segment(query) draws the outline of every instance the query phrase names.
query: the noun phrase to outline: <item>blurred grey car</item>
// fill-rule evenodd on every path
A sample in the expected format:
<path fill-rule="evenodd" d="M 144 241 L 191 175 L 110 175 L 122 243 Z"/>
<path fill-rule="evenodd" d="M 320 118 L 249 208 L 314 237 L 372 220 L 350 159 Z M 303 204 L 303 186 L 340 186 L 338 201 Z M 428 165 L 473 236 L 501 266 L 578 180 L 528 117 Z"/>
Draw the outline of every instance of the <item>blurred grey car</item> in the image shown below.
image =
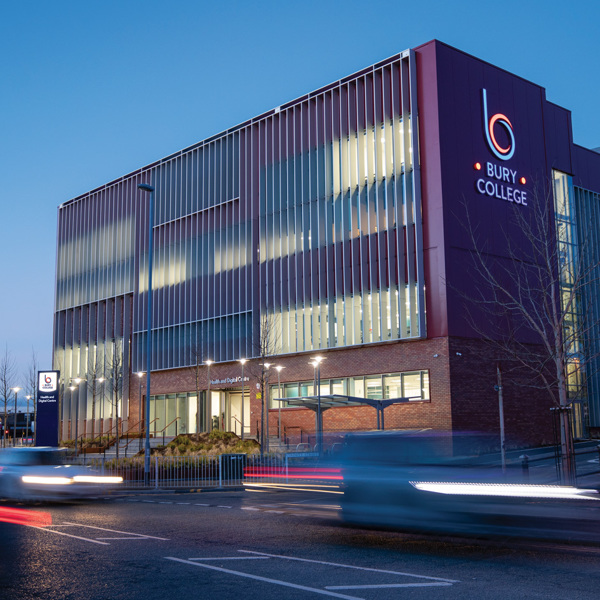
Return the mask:
<path fill-rule="evenodd" d="M 88 467 L 70 464 L 66 450 L 52 447 L 24 447 L 0 450 L 0 498 L 30 501 L 83 499 L 97 496 L 106 493 L 123 482 L 121 477 L 105 476 Z"/>
<path fill-rule="evenodd" d="M 555 485 L 535 485 L 523 480 L 520 469 L 503 472 L 492 438 L 477 434 L 457 434 L 426 431 L 398 431 L 349 434 L 340 457 L 344 492 L 341 502 L 342 519 L 353 524 L 393 528 L 407 531 L 447 533 L 463 535 L 527 537 L 600 541 L 600 495 L 597 490 Z"/>

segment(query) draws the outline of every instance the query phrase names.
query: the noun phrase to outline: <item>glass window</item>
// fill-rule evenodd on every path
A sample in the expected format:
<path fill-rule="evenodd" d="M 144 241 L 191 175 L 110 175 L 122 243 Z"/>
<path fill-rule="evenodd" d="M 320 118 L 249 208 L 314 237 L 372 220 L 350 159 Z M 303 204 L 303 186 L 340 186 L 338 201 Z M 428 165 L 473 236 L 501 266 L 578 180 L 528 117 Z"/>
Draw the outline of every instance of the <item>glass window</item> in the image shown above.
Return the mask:
<path fill-rule="evenodd" d="M 421 398 L 421 372 L 416 372 L 412 373 L 405 373 L 402 375 L 403 381 L 403 397 L 408 398 Z"/>
<path fill-rule="evenodd" d="M 401 374 L 396 374 L 394 375 L 387 375 L 383 376 L 383 382 L 384 398 L 389 399 L 402 397 L 401 380 Z"/>
<path fill-rule="evenodd" d="M 287 398 L 298 397 L 299 395 L 298 383 L 289 383 L 283 385 L 283 396 Z"/>
<path fill-rule="evenodd" d="M 365 397 L 364 378 L 362 377 L 356 377 L 349 380 L 350 388 L 349 395 L 354 397 L 363 398 Z"/>
<path fill-rule="evenodd" d="M 168 395 L 166 399 L 166 423 L 163 427 L 167 426 L 165 433 L 168 436 L 175 436 L 175 423 L 177 406 L 176 405 L 176 397 L 173 393 L 173 395 Z"/>
<path fill-rule="evenodd" d="M 344 395 L 345 393 L 345 384 L 344 386 L 345 380 L 343 379 L 334 379 L 336 380 L 331 380 L 331 386 L 330 384 L 331 394 Z"/>
<path fill-rule="evenodd" d="M 188 426 L 187 405 L 187 394 L 177 394 L 177 415 L 178 419 L 177 424 L 177 433 L 186 434 L 189 430 Z"/>
<path fill-rule="evenodd" d="M 302 396 L 313 396 L 314 382 L 303 382 L 299 384 L 299 395 Z"/>
<path fill-rule="evenodd" d="M 155 408 L 154 423 L 151 424 L 149 429 L 155 433 L 153 434 L 160 433 L 162 429 L 165 425 L 164 418 L 165 420 L 165 396 L 161 395 L 156 397 L 155 402 Z"/>
<path fill-rule="evenodd" d="M 430 400 L 429 385 L 429 375 L 428 371 L 423 371 L 422 374 L 422 398 L 426 400 Z"/>
<path fill-rule="evenodd" d="M 366 398 L 371 399 L 382 399 L 382 377 L 378 375 L 374 376 L 369 376 L 365 377 L 366 393 Z"/>

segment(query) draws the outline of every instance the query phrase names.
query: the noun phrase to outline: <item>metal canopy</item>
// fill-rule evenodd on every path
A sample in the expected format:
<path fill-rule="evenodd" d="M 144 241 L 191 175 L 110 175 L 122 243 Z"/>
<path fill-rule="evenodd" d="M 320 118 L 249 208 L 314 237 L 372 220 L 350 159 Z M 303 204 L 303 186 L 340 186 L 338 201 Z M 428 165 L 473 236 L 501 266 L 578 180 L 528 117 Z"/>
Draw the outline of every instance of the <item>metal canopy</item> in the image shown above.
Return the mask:
<path fill-rule="evenodd" d="M 377 410 L 377 429 L 384 429 L 384 409 L 391 405 L 411 402 L 420 397 L 405 397 L 386 399 L 370 399 L 345 395 L 333 394 L 332 395 L 310 396 L 306 396 L 287 398 L 272 398 L 280 402 L 287 402 L 290 406 L 297 407 L 307 408 L 316 412 L 320 411 L 322 412 L 330 408 L 358 406 L 363 405 L 371 406 Z"/>

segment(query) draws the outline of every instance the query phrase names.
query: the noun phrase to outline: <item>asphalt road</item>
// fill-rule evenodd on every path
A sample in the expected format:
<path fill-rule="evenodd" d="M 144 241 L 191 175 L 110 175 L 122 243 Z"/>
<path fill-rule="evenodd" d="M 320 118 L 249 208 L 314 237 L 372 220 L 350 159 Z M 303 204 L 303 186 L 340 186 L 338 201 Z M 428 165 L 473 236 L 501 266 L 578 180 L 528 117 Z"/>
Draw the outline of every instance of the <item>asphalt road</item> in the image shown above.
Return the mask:
<path fill-rule="evenodd" d="M 432 537 L 346 527 L 337 520 L 336 495 L 305 495 L 294 492 L 234 492 L 133 494 L 82 504 L 23 506 L 0 501 L 0 514 L 15 506 L 51 516 L 52 524 L 42 528 L 0 522 L 0 599 L 27 599 L 220 599 L 268 600 L 325 598 L 378 599 L 535 599 L 598 599 L 600 586 L 600 547 L 503 540 L 494 541 Z"/>

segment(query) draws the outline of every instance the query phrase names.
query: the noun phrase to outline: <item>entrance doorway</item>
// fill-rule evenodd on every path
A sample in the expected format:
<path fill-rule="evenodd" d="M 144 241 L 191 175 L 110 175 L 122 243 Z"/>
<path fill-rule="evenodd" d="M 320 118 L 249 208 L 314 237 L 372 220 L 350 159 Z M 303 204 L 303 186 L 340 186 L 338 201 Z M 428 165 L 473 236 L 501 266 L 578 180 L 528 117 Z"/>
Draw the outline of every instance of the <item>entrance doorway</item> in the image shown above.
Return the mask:
<path fill-rule="evenodd" d="M 240 437 L 242 437 L 242 422 L 244 425 L 244 438 L 248 435 L 251 429 L 250 425 L 250 404 L 249 393 L 245 392 L 244 396 L 243 417 L 242 416 L 242 391 L 228 391 L 226 405 L 226 429 L 233 432 Z"/>

